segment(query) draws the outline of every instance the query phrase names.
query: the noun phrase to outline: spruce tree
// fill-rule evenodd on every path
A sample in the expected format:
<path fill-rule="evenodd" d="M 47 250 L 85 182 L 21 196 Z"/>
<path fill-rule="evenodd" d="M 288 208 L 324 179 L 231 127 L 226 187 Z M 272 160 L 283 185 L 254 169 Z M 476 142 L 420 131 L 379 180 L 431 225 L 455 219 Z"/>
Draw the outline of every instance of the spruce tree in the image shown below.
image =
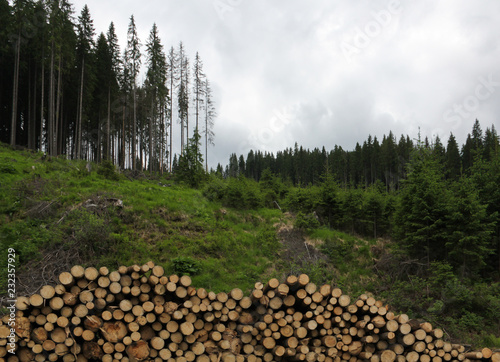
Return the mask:
<path fill-rule="evenodd" d="M 203 132 L 205 140 L 205 163 L 206 172 L 208 172 L 208 145 L 214 145 L 215 132 L 213 131 L 215 119 L 217 115 L 215 108 L 214 102 L 212 98 L 212 90 L 209 83 L 209 79 L 206 79 L 205 84 L 205 89 L 204 94 L 205 98 L 204 103 L 204 112 L 205 110 L 204 119 L 204 127 Z"/>
<path fill-rule="evenodd" d="M 447 145 L 445 159 L 445 168 L 446 178 L 452 180 L 456 180 L 459 178 L 461 170 L 461 163 L 459 150 L 458 145 L 455 138 L 451 132 Z"/>
<path fill-rule="evenodd" d="M 445 256 L 446 224 L 446 210 L 448 194 L 447 186 L 444 180 L 442 168 L 430 151 L 420 141 L 408 165 L 408 177 L 403 184 L 399 203 L 397 207 L 395 219 L 396 237 L 401 241 L 404 248 L 412 258 L 425 259 L 428 266 L 432 260 L 443 260 Z"/>
<path fill-rule="evenodd" d="M 165 148 L 164 136 L 165 132 L 164 117 L 164 110 L 167 99 L 167 91 L 166 84 L 167 78 L 166 69 L 166 57 L 158 33 L 157 25 L 154 23 L 146 44 L 147 52 L 147 63 L 148 67 L 146 77 L 146 82 L 145 86 L 148 93 L 148 97 L 150 101 L 150 108 L 148 120 L 149 158 L 149 171 L 153 171 L 153 163 L 159 164 L 162 171 L 163 163 L 163 156 Z"/>
<path fill-rule="evenodd" d="M 82 146 L 83 139 L 82 135 L 83 131 L 83 123 L 89 120 L 88 116 L 89 104 L 91 101 L 91 73 L 92 60 L 91 58 L 95 44 L 94 39 L 95 31 L 88 7 L 85 4 L 78 19 L 77 59 L 79 66 L 79 70 L 80 76 L 77 121 L 77 132 L 76 137 L 77 141 L 76 148 L 76 158 L 81 158 Z M 90 137 L 87 141 L 87 147 L 89 147 Z"/>
<path fill-rule="evenodd" d="M 136 163 L 137 157 L 136 158 L 137 149 L 137 78 L 140 70 L 141 62 L 141 52 L 140 50 L 141 44 L 137 34 L 137 30 L 133 14 L 130 18 L 127 35 L 127 45 L 125 53 L 125 66 L 127 69 L 131 85 L 133 101 L 133 114 L 131 122 L 132 124 L 132 149 L 131 153 L 132 161 L 132 168 L 134 171 L 137 167 Z"/>
<path fill-rule="evenodd" d="M 455 186 L 454 191 L 448 200 L 448 206 L 446 224 L 448 230 L 447 235 L 446 247 L 450 261 L 461 271 L 462 277 L 466 277 L 476 276 L 487 264 L 487 258 L 494 252 L 491 241 L 494 230 L 496 214 L 488 215 L 486 205 L 481 204 L 477 189 L 470 178 L 463 176 Z"/>

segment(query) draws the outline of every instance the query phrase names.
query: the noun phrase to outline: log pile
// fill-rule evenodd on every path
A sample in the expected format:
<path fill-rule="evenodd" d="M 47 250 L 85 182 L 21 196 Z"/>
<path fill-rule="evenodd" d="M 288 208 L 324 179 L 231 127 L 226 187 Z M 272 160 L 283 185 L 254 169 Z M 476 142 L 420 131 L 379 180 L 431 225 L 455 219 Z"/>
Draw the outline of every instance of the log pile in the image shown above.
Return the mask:
<path fill-rule="evenodd" d="M 197 361 L 201 362 L 262 361 L 323 361 L 327 362 L 368 360 L 373 362 L 416 361 L 433 362 L 478 360 L 500 362 L 500 354 L 486 348 L 481 351 L 467 352 L 463 346 L 445 342 L 442 331 L 428 323 L 409 319 L 407 315 L 396 315 L 380 302 L 367 295 L 352 299 L 340 290 L 329 285 L 317 286 L 310 282 L 308 275 L 290 276 L 283 282 L 273 278 L 265 284 L 258 282 L 249 297 L 238 288 L 226 293 L 216 293 L 192 286 L 189 276 L 166 276 L 162 267 L 150 262 L 141 266 L 120 267 L 117 271 L 77 266 L 59 276 L 59 285 L 42 287 L 37 295 L 17 298 L 16 335 L 16 353 L 8 353 L 8 316 L 4 317 L 0 326 L 0 361 L 79 361 L 130 361 Z"/>

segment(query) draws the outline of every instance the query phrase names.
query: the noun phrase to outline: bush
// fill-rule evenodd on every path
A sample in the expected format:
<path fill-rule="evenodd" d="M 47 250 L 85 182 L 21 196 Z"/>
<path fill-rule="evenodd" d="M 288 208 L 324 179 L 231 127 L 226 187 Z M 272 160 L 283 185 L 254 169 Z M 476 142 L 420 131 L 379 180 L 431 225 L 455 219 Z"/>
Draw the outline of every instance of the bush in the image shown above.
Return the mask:
<path fill-rule="evenodd" d="M 70 237 L 72 241 L 70 245 L 75 248 L 75 253 L 78 253 L 85 260 L 92 260 L 99 256 L 104 256 L 112 252 L 114 248 L 114 243 L 111 234 L 114 231 L 108 220 L 93 213 L 85 209 L 78 209 L 71 212 L 67 217 L 65 225 L 67 235 L 71 235 Z"/>
<path fill-rule="evenodd" d="M 116 181 L 120 180 L 119 179 L 119 174 L 118 174 L 114 165 L 111 161 L 106 160 L 101 162 L 98 166 L 97 171 L 98 174 L 109 180 Z"/>
<path fill-rule="evenodd" d="M 286 207 L 291 211 L 296 212 L 310 213 L 316 210 L 321 199 L 320 194 L 320 189 L 317 187 L 311 187 L 309 188 L 296 188 L 289 192 L 285 200 Z"/>
<path fill-rule="evenodd" d="M 210 180 L 205 186 L 202 191 L 203 195 L 210 201 L 222 201 L 227 190 L 227 186 L 223 179 L 213 176 L 211 176 Z"/>
<path fill-rule="evenodd" d="M 0 174 L 16 174 L 17 172 L 17 171 L 13 166 L 9 164 L 1 163 L 0 166 Z"/>
<path fill-rule="evenodd" d="M 306 214 L 299 212 L 296 217 L 294 224 L 295 227 L 300 229 L 309 231 L 316 228 L 320 226 L 320 225 L 319 221 L 317 217 L 314 213 L 310 213 Z"/>
<path fill-rule="evenodd" d="M 180 256 L 172 260 L 174 269 L 174 272 L 178 275 L 198 275 L 201 271 L 201 264 L 197 261 L 189 257 Z"/>

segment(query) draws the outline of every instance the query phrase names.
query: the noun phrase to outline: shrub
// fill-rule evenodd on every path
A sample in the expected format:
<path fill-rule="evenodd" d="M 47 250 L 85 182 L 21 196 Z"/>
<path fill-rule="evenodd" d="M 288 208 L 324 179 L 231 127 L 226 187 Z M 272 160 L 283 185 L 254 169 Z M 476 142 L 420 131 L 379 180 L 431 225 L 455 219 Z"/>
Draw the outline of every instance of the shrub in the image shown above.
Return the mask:
<path fill-rule="evenodd" d="M 197 261 L 189 257 L 179 256 L 179 257 L 172 259 L 174 270 L 175 273 L 179 275 L 198 275 L 201 271 L 201 264 Z"/>
<path fill-rule="evenodd" d="M 202 191 L 203 195 L 210 201 L 221 201 L 224 197 L 227 187 L 226 183 L 221 179 L 215 176 L 211 176 L 210 180 L 205 186 Z"/>
<path fill-rule="evenodd" d="M 309 231 L 316 228 L 320 226 L 320 224 L 318 218 L 314 215 L 316 214 L 312 213 L 304 214 L 303 212 L 299 212 L 296 217 L 294 224 L 295 227 L 301 229 Z"/>
<path fill-rule="evenodd" d="M 111 161 L 107 160 L 101 162 L 98 166 L 97 171 L 98 174 L 109 180 L 116 181 L 120 180 L 119 179 L 119 175 L 116 170 L 115 166 Z"/>

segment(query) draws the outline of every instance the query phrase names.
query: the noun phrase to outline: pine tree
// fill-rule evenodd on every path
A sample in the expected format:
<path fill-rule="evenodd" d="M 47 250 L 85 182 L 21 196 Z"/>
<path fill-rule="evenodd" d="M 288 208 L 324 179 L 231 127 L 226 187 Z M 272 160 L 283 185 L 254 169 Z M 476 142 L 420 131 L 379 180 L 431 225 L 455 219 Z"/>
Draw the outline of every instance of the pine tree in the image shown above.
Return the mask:
<path fill-rule="evenodd" d="M 197 150 L 199 150 L 201 137 L 197 131 L 195 130 L 192 138 L 190 138 L 186 148 L 179 159 L 179 164 L 176 171 L 176 178 L 181 181 L 185 182 L 192 187 L 199 187 L 205 179 L 206 174 L 203 169 L 203 159 Z"/>
<path fill-rule="evenodd" d="M 178 94 L 177 92 L 179 121 L 181 130 L 181 153 L 184 151 L 185 138 L 189 138 L 189 62 L 185 52 L 184 45 L 180 41 L 178 53 L 179 71 Z"/>
<path fill-rule="evenodd" d="M 447 179 L 453 180 L 457 180 L 460 176 L 461 164 L 460 155 L 458 145 L 455 138 L 451 132 L 447 145 L 446 152 L 445 171 Z"/>
<path fill-rule="evenodd" d="M 404 247 L 411 257 L 426 259 L 428 266 L 432 260 L 443 260 L 445 256 L 446 224 L 445 218 L 448 193 L 447 186 L 443 177 L 442 167 L 433 156 L 430 149 L 424 146 L 420 141 L 417 146 L 408 165 L 408 177 L 403 184 L 399 205 L 397 206 L 395 219 L 396 235 L 402 242 Z"/>
<path fill-rule="evenodd" d="M 173 149 L 173 114 L 174 110 L 173 105 L 174 105 L 173 100 L 174 95 L 173 90 L 175 85 L 177 81 L 178 73 L 178 67 L 177 65 L 178 61 L 177 56 L 173 47 L 171 47 L 168 56 L 168 81 L 170 85 L 170 95 L 169 104 L 170 102 L 169 111 L 169 129 L 170 127 L 169 136 L 169 167 L 171 172 L 173 169 L 172 159 Z"/>
<path fill-rule="evenodd" d="M 200 116 L 204 103 L 205 99 L 204 94 L 206 89 L 204 84 L 205 84 L 206 75 L 203 72 L 203 64 L 201 60 L 198 52 L 196 52 L 193 67 L 193 99 L 195 115 L 195 128 L 198 132 L 199 128 L 199 120 Z"/>
<path fill-rule="evenodd" d="M 460 269 L 463 277 L 468 276 L 472 276 L 476 273 L 480 272 L 487 264 L 487 259 L 493 252 L 491 242 L 495 224 L 494 219 L 497 215 L 488 215 L 487 210 L 487 206 L 480 203 L 478 192 L 471 180 L 466 177 L 462 177 L 456 185 L 452 197 L 449 198 L 446 224 L 448 229 L 446 247 L 448 252 L 449 258 L 455 266 Z"/>
<path fill-rule="evenodd" d="M 107 144 L 111 146 L 111 129 L 112 117 L 111 108 L 112 100 L 118 95 L 119 89 L 119 80 L 122 70 L 122 65 L 120 57 L 120 50 L 114 24 L 115 23 L 111 22 L 107 32 L 106 37 L 109 53 L 111 66 L 111 70 L 108 88 L 108 103 L 107 132 Z M 111 159 L 111 148 L 108 145 L 106 155 L 106 159 Z M 124 151 L 124 143 L 123 145 L 123 153 Z"/>
<path fill-rule="evenodd" d="M 214 126 L 215 119 L 217 115 L 212 97 L 212 90 L 209 83 L 209 79 L 206 79 L 205 84 L 205 89 L 204 94 L 205 98 L 204 102 L 205 106 L 204 108 L 205 112 L 204 119 L 204 127 L 203 132 L 205 140 L 205 163 L 206 172 L 208 172 L 208 148 L 209 144 L 214 146 L 214 139 L 215 135 L 213 130 Z"/>
<path fill-rule="evenodd" d="M 141 52 L 140 50 L 141 44 L 137 34 L 137 28 L 136 28 L 134 16 L 131 15 L 127 35 L 127 47 L 125 53 L 124 65 L 127 69 L 127 71 L 131 85 L 133 101 L 132 133 L 132 148 L 131 152 L 132 162 L 132 169 L 136 171 L 137 167 L 136 163 L 137 159 L 136 151 L 137 153 L 137 78 L 140 70 L 141 62 Z"/>
<path fill-rule="evenodd" d="M 15 0 L 13 3 L 13 13 L 14 19 L 17 29 L 15 29 L 17 36 L 13 38 L 14 42 L 13 44 L 14 50 L 14 66 L 13 79 L 12 102 L 12 107 L 10 135 L 10 142 L 11 146 L 16 145 L 17 121 L 18 115 L 19 81 L 19 73 L 21 53 L 21 43 L 23 39 L 21 35 L 26 9 L 28 6 L 27 1 L 23 0 Z"/>
<path fill-rule="evenodd" d="M 110 85 L 112 81 L 113 75 L 111 55 L 105 35 L 101 33 L 98 38 L 96 46 L 95 59 L 96 85 L 97 83 L 98 85 L 94 94 L 94 105 L 92 114 L 93 118 L 98 120 L 98 148 L 97 161 L 101 161 L 101 157 L 109 161 L 110 155 L 110 142 L 109 131 L 110 127 L 109 110 Z M 106 127 L 105 138 L 103 141 L 102 132 L 103 126 Z M 101 148 L 103 151 L 103 155 L 101 155 Z"/>
<path fill-rule="evenodd" d="M 164 117 L 164 110 L 168 93 L 166 85 L 167 78 L 166 69 L 166 59 L 160 39 L 158 35 L 158 29 L 154 23 L 146 44 L 147 52 L 147 61 L 148 67 L 145 86 L 151 103 L 148 126 L 149 134 L 149 172 L 153 171 L 153 163 L 159 164 L 162 171 L 163 161 L 163 156 L 165 147 L 164 138 L 165 128 L 163 123 Z M 155 145 L 156 151 L 152 150 Z"/>
<path fill-rule="evenodd" d="M 61 118 L 62 114 L 63 83 L 64 81 L 63 76 L 70 72 L 75 66 L 73 59 L 75 55 L 75 47 L 78 51 L 82 46 L 78 42 L 77 36 L 74 31 L 75 25 L 73 22 L 73 7 L 65 0 L 53 0 L 48 3 L 49 19 L 49 28 L 50 57 L 49 78 L 47 134 L 47 150 L 49 154 L 54 155 L 62 152 L 62 130 L 63 126 Z"/>
<path fill-rule="evenodd" d="M 94 40 L 95 31 L 89 9 L 85 4 L 78 19 L 77 59 L 79 60 L 80 78 L 77 123 L 77 133 L 76 158 L 81 158 L 82 146 L 82 134 L 83 122 L 87 120 L 88 115 L 84 113 L 84 108 L 88 109 L 88 104 L 91 100 L 90 86 L 88 78 L 90 78 L 90 65 L 92 61 L 90 58 L 95 45 Z M 88 145 L 90 138 L 87 142 L 87 147 L 90 145 Z"/>
<path fill-rule="evenodd" d="M 13 34 L 17 34 L 14 30 L 14 19 L 12 13 L 12 9 L 8 0 L 1 0 L 0 3 L 0 27 L 0 104 L 5 105 L 12 104 L 12 89 L 10 89 L 13 80 L 12 65 L 14 62 L 12 48 L 13 44 L 10 38 Z M 6 106 L 7 107 L 0 107 L 0 141 L 8 143 L 11 142 L 11 135 L 12 127 L 11 123 L 12 117 L 12 109 Z"/>
<path fill-rule="evenodd" d="M 498 147 L 499 147 L 500 140 L 495 128 L 493 124 L 490 130 L 488 127 L 485 132 L 483 147 L 483 159 L 487 160 L 487 161 L 491 160 L 494 156 L 499 151 Z"/>

